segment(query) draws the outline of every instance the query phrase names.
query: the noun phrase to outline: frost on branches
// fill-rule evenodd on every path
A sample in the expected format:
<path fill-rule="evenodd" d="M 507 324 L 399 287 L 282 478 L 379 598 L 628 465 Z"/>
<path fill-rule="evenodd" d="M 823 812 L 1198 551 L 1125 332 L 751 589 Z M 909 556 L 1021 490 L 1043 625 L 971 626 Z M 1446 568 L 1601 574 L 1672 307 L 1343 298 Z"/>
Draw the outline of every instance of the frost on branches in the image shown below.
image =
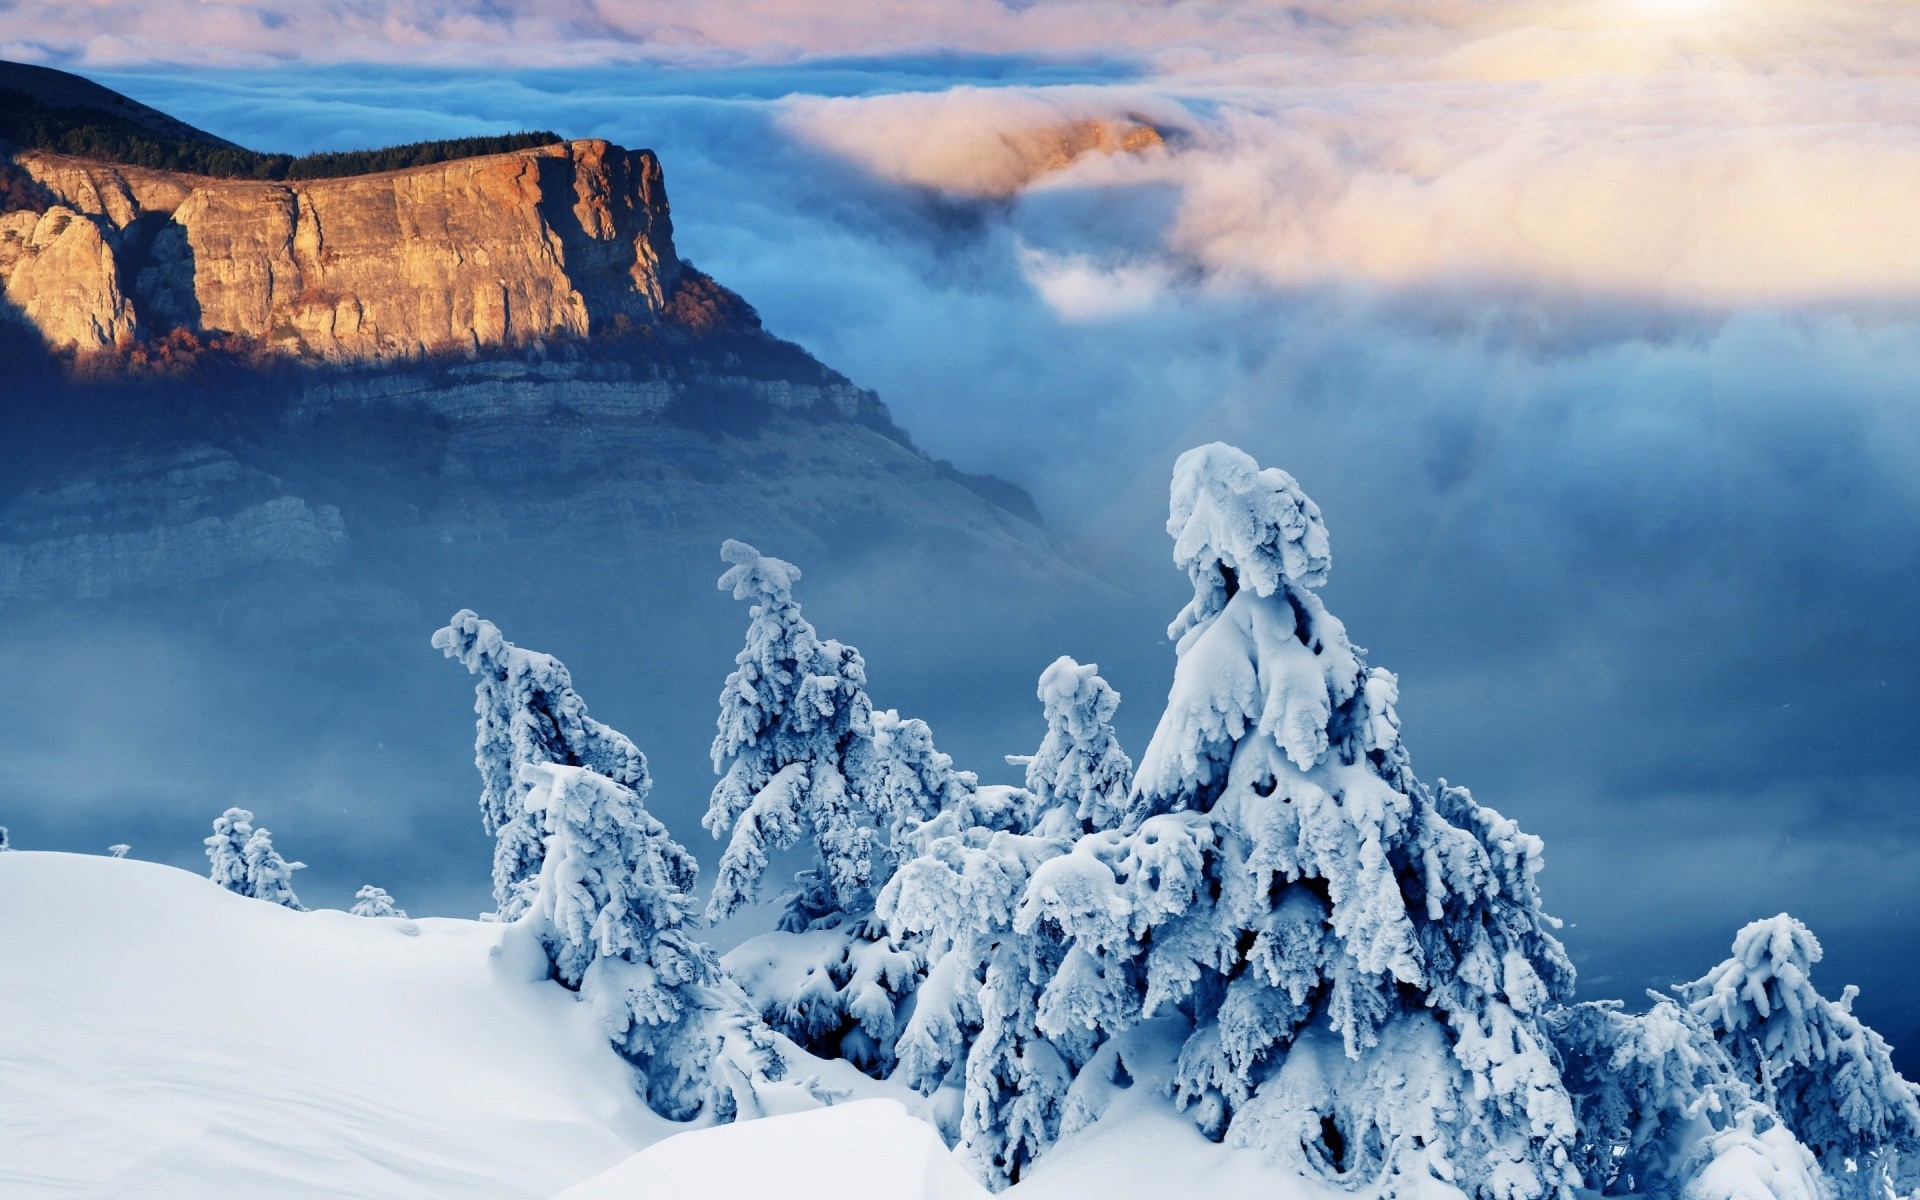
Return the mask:
<path fill-rule="evenodd" d="M 1627 1014 L 1618 1000 L 1586 1003 L 1556 1009 L 1546 1019 L 1579 1122 L 1580 1138 L 1575 1160 L 1587 1188 L 1604 1195 L 1639 1194 L 1706 1200 L 1822 1200 L 1818 1167 L 1806 1150 L 1744 1081 L 1703 1020 L 1669 998 L 1653 993 L 1654 1005 L 1647 1014 Z"/>
<path fill-rule="evenodd" d="M 1369 665 L 1316 595 L 1331 563 L 1322 515 L 1288 475 L 1220 443 L 1183 454 L 1174 472 L 1168 529 L 1195 593 L 1169 630 L 1179 656 L 1167 708 L 1135 778 L 1127 832 L 1090 835 L 1034 873 L 1019 924 L 1056 923 L 1077 956 L 1047 982 L 1037 1003 L 1043 1032 L 1112 1034 L 1138 1019 L 1175 1011 L 1192 1025 L 1172 1082 L 1176 1100 L 1210 1136 L 1257 1148 L 1288 1169 L 1350 1185 L 1435 1177 L 1483 1200 L 1538 1200 L 1576 1185 L 1574 1115 L 1549 1051 L 1540 1014 L 1571 991 L 1573 974 L 1537 896 L 1541 843 L 1455 787 L 1430 788 L 1414 777 L 1400 737 L 1394 676 Z"/>
<path fill-rule="evenodd" d="M 203 840 L 210 865 L 209 879 L 216 884 L 240 895 L 268 901 L 298 911 L 305 911 L 291 885 L 292 871 L 305 868 L 303 863 L 289 863 L 274 850 L 269 831 L 252 826 L 253 813 L 234 806 L 215 820 L 212 835 Z"/>
<path fill-rule="evenodd" d="M 497 626 L 464 609 L 432 637 L 432 645 L 476 675 L 476 765 L 484 782 L 480 803 L 485 832 L 496 838 L 492 886 L 499 920 L 512 920 L 525 910 L 541 868 L 542 842 L 538 826 L 526 807 L 521 767 L 548 763 L 584 767 L 621 784 L 635 787 L 644 777 L 644 762 L 637 747 L 624 735 L 590 717 L 565 665 L 548 655 L 522 649 L 505 640 Z"/>
<path fill-rule="evenodd" d="M 650 783 L 642 760 L 635 784 L 629 785 L 577 766 L 541 763 L 520 768 L 529 811 L 537 817 L 546 836 L 546 853 L 529 912 L 558 983 L 576 991 L 591 1007 L 608 1038 L 643 1074 L 648 1105 L 668 1119 L 689 1120 L 708 1101 L 714 1040 L 710 991 L 720 978 L 714 953 L 688 933 L 697 906 L 692 896 L 699 868 L 693 858 L 643 806 Z"/>
<path fill-rule="evenodd" d="M 1822 947 L 1808 928 L 1790 916 L 1783 914 L 1746 925 L 1735 937 L 1731 956 L 1700 979 L 1676 988 L 1692 1014 L 1702 1021 L 1730 1058 L 1743 1081 L 1778 1114 L 1835 1179 L 1854 1171 L 1890 1176 L 1900 1158 L 1920 1153 L 1920 1092 L 1894 1069 L 1888 1044 L 1850 1011 L 1858 989 L 1848 985 L 1837 1002 L 1824 999 L 1810 982 L 1811 969 L 1822 957 Z"/>
<path fill-rule="evenodd" d="M 820 638 L 791 595 L 800 569 L 731 539 L 722 546 L 721 557 L 731 565 L 717 586 L 751 605 L 746 641 L 723 688 L 712 760 L 719 777 L 703 823 L 717 838 L 732 833 L 718 870 L 708 915 L 718 920 L 755 901 L 771 853 L 809 839 L 817 856 L 788 909 L 801 922 L 835 913 L 864 914 L 870 907 L 880 838 L 865 808 L 865 774 L 871 767 L 872 705 L 865 691 L 864 663 L 857 649 Z"/>
<path fill-rule="evenodd" d="M 993 1187 L 1011 1185 L 1058 1136 L 1073 1076 L 1099 1046 L 1099 1024 L 1063 1020 L 1054 1031 L 1042 1028 L 1041 988 L 1064 969 L 1072 969 L 1075 985 L 1062 990 L 1076 1001 L 1109 991 L 1088 983 L 1101 966 L 1085 956 L 1069 959 L 1070 947 L 1050 921 L 1017 926 L 1026 884 L 1040 865 L 1067 852 L 1076 838 L 1116 823 L 1124 810 L 1132 763 L 1120 749 L 1111 724 L 1120 697 L 1096 672 L 1063 656 L 1043 673 L 1038 690 L 1047 726 L 1038 752 L 1024 759 L 1028 789 L 978 789 L 972 802 L 950 805 L 901 839 L 919 851 L 902 863 L 880 898 L 880 913 L 894 928 L 924 937 L 932 965 L 900 1042 L 900 1065 L 908 1083 L 926 1093 L 957 1084 L 961 1090 L 959 1122 L 953 1131 L 961 1156 Z"/>
<path fill-rule="evenodd" d="M 746 639 L 720 697 L 712 760 L 719 777 L 703 824 L 717 837 L 729 836 L 707 912 L 718 920 L 755 901 L 771 855 L 806 841 L 815 853 L 785 898 L 779 933 L 752 940 L 737 951 L 741 980 L 768 1022 L 813 1052 L 845 1059 L 870 1074 L 883 1075 L 893 1067 L 900 1012 L 924 973 L 923 958 L 871 920 L 875 890 L 890 871 L 889 829 L 926 813 L 972 786 L 935 750 L 924 724 L 875 714 L 865 688 L 864 663 L 857 649 L 819 637 L 792 596 L 799 568 L 731 540 L 720 551 L 730 565 L 718 587 L 752 604 Z"/>
<path fill-rule="evenodd" d="M 355 902 L 349 910 L 350 915 L 371 918 L 406 918 L 406 912 L 397 905 L 385 889 L 369 884 L 360 888 L 356 894 Z"/>

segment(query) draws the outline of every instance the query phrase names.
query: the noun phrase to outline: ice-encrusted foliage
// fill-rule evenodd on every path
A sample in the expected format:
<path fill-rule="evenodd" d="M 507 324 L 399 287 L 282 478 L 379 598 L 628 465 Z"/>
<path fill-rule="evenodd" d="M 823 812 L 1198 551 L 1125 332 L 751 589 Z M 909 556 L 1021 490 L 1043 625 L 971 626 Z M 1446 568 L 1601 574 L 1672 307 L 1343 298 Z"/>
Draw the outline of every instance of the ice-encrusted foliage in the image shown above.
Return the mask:
<path fill-rule="evenodd" d="M 880 840 L 866 807 L 865 787 L 873 734 L 872 705 L 865 691 L 864 663 L 857 649 L 819 637 L 792 596 L 800 569 L 731 539 L 720 552 L 731 567 L 721 575 L 718 587 L 752 604 L 746 641 L 721 692 L 717 734 L 711 752 L 718 780 L 703 823 L 716 838 L 732 834 L 718 869 L 708 914 L 718 920 L 755 900 L 771 853 L 810 839 L 818 856 L 812 876 L 802 882 L 800 901 L 811 917 L 870 909 Z"/>
<path fill-rule="evenodd" d="M 248 837 L 243 852 L 246 874 L 246 895 L 298 911 L 305 911 L 292 886 L 292 872 L 304 868 L 304 863 L 287 861 L 274 849 L 269 832 L 263 828 L 255 828 Z"/>
<path fill-rule="evenodd" d="M 1043 921 L 1016 927 L 1028 883 L 1038 866 L 1067 852 L 1076 838 L 1122 820 L 1131 763 L 1119 748 L 1111 724 L 1119 697 L 1094 669 L 1064 657 L 1047 668 L 1038 687 L 1047 727 L 1039 751 L 1025 759 L 1029 789 L 977 789 L 966 803 L 952 803 L 904 839 L 919 851 L 903 861 L 880 898 L 880 913 L 895 929 L 924 937 L 932 965 L 899 1043 L 901 1067 L 909 1083 L 925 1093 L 956 1082 L 962 1087 L 958 1152 L 995 1189 L 1012 1184 L 1059 1135 L 1070 1084 L 1099 1043 L 1099 1024 L 1056 1019 L 1053 1030 L 1042 1029 L 1041 989 L 1067 969 L 1069 976 L 1054 998 L 1098 1011 L 1106 988 L 1088 977 L 1099 969 L 1084 955 L 1073 958 L 1057 924 Z"/>
<path fill-rule="evenodd" d="M 351 916 L 372 918 L 406 918 L 406 912 L 396 904 L 393 898 L 385 889 L 369 884 L 360 888 L 356 894 L 355 902 L 349 910 Z"/>
<path fill-rule="evenodd" d="M 951 757 L 936 747 L 930 727 L 922 719 L 901 717 L 895 709 L 873 712 L 873 736 L 864 774 L 867 805 L 878 820 L 887 822 L 887 871 L 892 871 L 892 860 L 912 854 L 914 838 L 931 819 L 943 813 L 965 814 L 972 813 L 980 793 L 977 774 L 955 769 Z"/>
<path fill-rule="evenodd" d="M 1281 1165 L 1351 1185 L 1433 1175 L 1482 1200 L 1537 1200 L 1572 1187 L 1576 1124 L 1539 1021 L 1542 1011 L 1570 994 L 1573 974 L 1536 891 L 1541 843 L 1458 788 L 1426 786 L 1413 775 L 1400 735 L 1395 677 L 1369 665 L 1313 590 L 1325 581 L 1331 560 L 1320 512 L 1289 476 L 1219 443 L 1183 454 L 1175 469 L 1168 528 L 1195 593 L 1170 629 L 1179 657 L 1166 711 L 1136 773 L 1127 832 L 1091 834 L 1035 872 L 1017 925 L 1056 923 L 1073 951 L 1039 997 L 1040 1028 L 1054 1034 L 1078 1025 L 1111 1033 L 1140 1018 L 1175 1011 L 1192 1023 L 1172 1089 L 1208 1135 L 1260 1148 Z"/>
<path fill-rule="evenodd" d="M 1896 1160 L 1920 1153 L 1920 1092 L 1894 1069 L 1888 1044 L 1850 1011 L 1858 989 L 1848 985 L 1837 1002 L 1821 997 L 1810 980 L 1812 968 L 1822 958 L 1822 946 L 1806 926 L 1785 913 L 1744 926 L 1735 937 L 1731 956 L 1700 979 L 1676 988 L 1692 1013 L 1708 1027 L 1744 1079 L 1836 1177 L 1847 1173 L 1849 1161 L 1856 1170 L 1890 1170 Z"/>
<path fill-rule="evenodd" d="M 499 628 L 465 609 L 432 636 L 432 645 L 476 676 L 476 728 L 475 761 L 483 782 L 480 804 L 485 832 L 496 839 L 492 882 L 498 920 L 513 920 L 525 910 L 541 868 L 542 838 L 525 802 L 527 787 L 520 774 L 522 767 L 549 763 L 584 767 L 627 787 L 645 787 L 645 762 L 635 744 L 624 735 L 590 717 L 565 665 L 551 656 L 522 649 L 504 639 Z"/>
<path fill-rule="evenodd" d="M 216 884 L 240 895 L 263 900 L 299 911 L 306 911 L 292 888 L 292 872 L 304 868 L 305 864 L 286 860 L 274 849 L 269 831 L 252 826 L 253 813 L 234 806 L 214 820 L 212 835 L 203 840 L 210 865 L 209 878 Z"/>
<path fill-rule="evenodd" d="M 1618 1001 L 1584 1003 L 1556 1009 L 1545 1017 L 1581 1129 L 1575 1162 L 1588 1189 L 1605 1194 L 1639 1194 L 1719 1200 L 1821 1200 L 1813 1159 L 1770 1110 L 1756 1099 L 1704 1022 L 1669 998 L 1656 995 L 1647 1014 L 1628 1014 Z"/>
<path fill-rule="evenodd" d="M 210 862 L 209 879 L 217 885 L 240 894 L 247 894 L 245 848 L 253 829 L 251 811 L 233 806 L 213 821 L 213 834 L 204 840 L 205 852 Z"/>
<path fill-rule="evenodd" d="M 537 817 L 546 839 L 546 854 L 530 910 L 555 978 L 590 1005 L 610 1041 L 643 1074 L 648 1105 L 668 1119 L 685 1120 L 697 1114 L 711 1095 L 710 1069 L 716 1035 L 709 991 L 719 979 L 714 952 L 690 935 L 698 864 L 644 807 L 647 775 L 642 762 L 638 786 L 630 786 L 582 767 L 543 763 L 521 767 L 529 811 Z"/>
<path fill-rule="evenodd" d="M 857 649 L 819 636 L 792 595 L 800 569 L 735 540 L 720 551 L 729 565 L 718 586 L 752 605 L 745 642 L 722 692 L 712 759 L 719 777 L 703 823 L 717 837 L 729 836 L 707 912 L 717 920 L 755 901 L 772 853 L 809 841 L 815 854 L 784 898 L 777 958 L 795 969 L 743 980 L 767 1022 L 815 1053 L 843 1058 L 876 1077 L 893 1070 L 902 1011 L 925 973 L 921 952 L 872 919 L 874 896 L 892 868 L 891 836 L 972 791 L 974 781 L 938 752 L 924 723 L 875 712 L 866 691 L 864 663 Z"/>
<path fill-rule="evenodd" d="M 0 852 L 5 852 L 11 850 L 10 836 L 8 828 L 4 826 L 0 826 Z"/>
<path fill-rule="evenodd" d="M 1098 673 L 1098 667 L 1061 656 L 1042 673 L 1037 690 L 1046 722 L 1046 733 L 1037 751 L 1024 760 L 1026 786 L 1041 811 L 1057 815 L 1056 822 L 1071 821 L 1055 832 L 1075 834 L 1118 827 L 1124 821 L 1134 765 L 1120 745 L 1112 723 L 1121 697 Z"/>

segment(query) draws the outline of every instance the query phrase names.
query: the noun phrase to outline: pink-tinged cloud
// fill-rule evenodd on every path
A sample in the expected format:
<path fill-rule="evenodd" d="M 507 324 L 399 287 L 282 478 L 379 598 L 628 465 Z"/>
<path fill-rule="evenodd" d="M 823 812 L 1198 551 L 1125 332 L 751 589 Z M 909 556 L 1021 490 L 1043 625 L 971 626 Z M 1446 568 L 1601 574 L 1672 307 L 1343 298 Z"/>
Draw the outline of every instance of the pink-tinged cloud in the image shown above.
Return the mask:
<path fill-rule="evenodd" d="M 965 196 L 1034 197 L 1068 188 L 1102 189 L 1122 211 L 1144 190 L 1178 200 L 1149 239 L 1063 249 L 1029 234 L 1021 263 L 1044 295 L 1085 295 L 1102 269 L 1128 297 L 1150 286 L 1305 287 L 1352 281 L 1390 286 L 1552 288 L 1693 305 L 1909 302 L 1920 289 L 1920 244 L 1909 212 L 1920 189 L 1920 6 L 1901 0 L 1302 0 L 1290 4 L 1128 0 L 886 0 L 856 4 L 778 0 L 546 0 L 534 3 L 393 1 L 20 0 L 0 12 L 0 42 L 14 54 L 77 64 L 385 61 L 508 67 L 618 61 L 804 64 L 816 56 L 926 51 L 1128 57 L 1139 77 L 1121 86 L 980 89 L 777 102 L 784 133 L 888 181 Z M 1063 153 L 1059 129 L 1097 119 L 1149 123 L 1181 136 L 1147 153 Z"/>

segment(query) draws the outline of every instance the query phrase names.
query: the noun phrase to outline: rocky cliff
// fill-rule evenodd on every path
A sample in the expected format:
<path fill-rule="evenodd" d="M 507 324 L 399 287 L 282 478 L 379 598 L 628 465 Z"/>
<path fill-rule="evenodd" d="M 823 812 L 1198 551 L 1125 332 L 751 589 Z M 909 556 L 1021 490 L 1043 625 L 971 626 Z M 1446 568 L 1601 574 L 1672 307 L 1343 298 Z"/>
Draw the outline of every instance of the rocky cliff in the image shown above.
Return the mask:
<path fill-rule="evenodd" d="M 653 153 L 586 140 L 367 176 L 292 182 L 211 179 L 25 151 L 13 161 L 45 193 L 45 208 L 0 216 L 0 274 L 8 307 L 55 347 L 95 353 L 180 329 L 238 335 L 290 355 L 359 363 L 464 352 L 650 325 L 666 320 L 682 278 L 660 166 Z"/>

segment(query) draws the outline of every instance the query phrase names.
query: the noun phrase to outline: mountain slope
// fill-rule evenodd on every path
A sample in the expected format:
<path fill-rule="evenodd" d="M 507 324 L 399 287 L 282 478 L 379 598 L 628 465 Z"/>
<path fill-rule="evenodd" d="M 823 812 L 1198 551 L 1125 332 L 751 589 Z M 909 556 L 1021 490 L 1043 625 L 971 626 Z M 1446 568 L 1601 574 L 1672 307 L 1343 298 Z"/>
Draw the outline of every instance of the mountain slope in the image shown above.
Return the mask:
<path fill-rule="evenodd" d="M 1014 748 L 950 680 L 1021 696 L 1072 630 L 1106 618 L 1105 593 L 1065 559 L 1026 495 L 1007 482 L 968 476 L 918 450 L 878 397 L 762 328 L 750 305 L 678 258 L 660 163 L 604 142 L 570 142 L 357 177 L 290 183 L 222 180 L 38 153 L 16 154 L 40 207 L 0 218 L 0 264 L 13 321 L 0 320 L 0 669 L 13 683 L 0 705 L 20 751 L 0 766 L 0 815 L 27 846 L 92 847 L 114 840 L 164 843 L 189 856 L 211 815 L 231 802 L 256 807 L 294 835 L 329 887 L 358 861 L 431 889 L 427 910 L 474 913 L 485 901 L 471 802 L 469 687 L 425 643 L 453 610 L 475 607 L 524 643 L 565 655 L 591 680 L 594 703 L 652 753 L 668 817 L 710 789 L 711 700 L 734 655 L 741 612 L 713 589 L 721 541 L 739 537 L 805 566 L 809 604 L 871 655 L 883 702 L 944 723 L 956 750 L 993 765 Z M 361 783 L 370 769 L 385 781 L 376 798 Z"/>
<path fill-rule="evenodd" d="M 158 137 L 218 148 L 238 148 L 232 143 L 74 74 L 32 64 L 0 61 L 0 89 L 11 91 L 37 105 L 48 108 L 72 110 L 99 120 L 123 123 Z"/>

